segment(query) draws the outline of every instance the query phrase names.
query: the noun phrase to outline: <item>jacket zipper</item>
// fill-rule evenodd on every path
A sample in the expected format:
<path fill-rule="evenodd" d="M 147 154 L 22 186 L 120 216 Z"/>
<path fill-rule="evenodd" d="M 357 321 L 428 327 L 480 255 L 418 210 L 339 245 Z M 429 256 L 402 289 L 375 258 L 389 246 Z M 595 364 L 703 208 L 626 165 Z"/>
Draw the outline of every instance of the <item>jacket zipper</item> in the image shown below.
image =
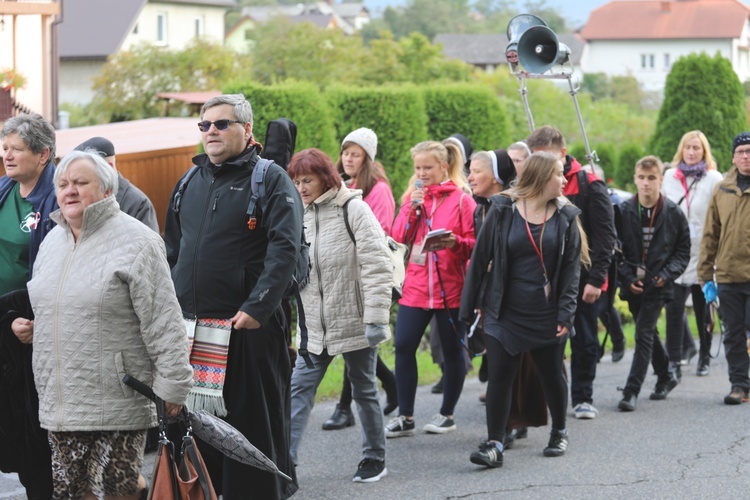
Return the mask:
<path fill-rule="evenodd" d="M 193 267 L 192 278 L 193 284 L 192 288 L 193 290 L 193 319 L 197 320 L 198 302 L 198 295 L 197 291 L 198 287 L 197 278 L 198 273 L 197 264 L 197 259 L 203 232 L 203 228 L 207 217 L 214 185 L 216 179 L 215 175 L 212 174 L 208 195 L 206 199 L 205 207 L 202 218 L 195 245 L 193 259 Z M 214 202 L 213 209 L 214 211 L 216 208 L 216 202 Z"/>
<path fill-rule="evenodd" d="M 314 256 L 315 264 L 315 268 L 318 280 L 318 290 L 320 298 L 320 304 L 319 311 L 323 333 L 323 342 L 325 346 L 326 329 L 327 330 L 326 326 L 324 308 L 324 298 L 322 278 L 319 262 L 319 250 L 320 246 L 317 241 L 320 232 L 319 217 L 319 209 L 317 204 L 313 204 L 315 217 L 315 240 L 316 242 Z"/>
<path fill-rule="evenodd" d="M 56 369 L 57 401 L 56 427 L 58 432 L 62 431 L 61 423 L 64 412 L 64 402 L 62 385 L 60 346 L 59 348 L 60 340 L 59 336 L 60 330 L 60 326 L 59 307 L 66 278 L 75 252 L 78 245 L 74 242 L 72 251 L 66 260 L 60 283 L 58 287 L 56 303 L 57 305 L 55 312 L 55 326 L 54 345 L 56 364 L 55 369 Z"/>

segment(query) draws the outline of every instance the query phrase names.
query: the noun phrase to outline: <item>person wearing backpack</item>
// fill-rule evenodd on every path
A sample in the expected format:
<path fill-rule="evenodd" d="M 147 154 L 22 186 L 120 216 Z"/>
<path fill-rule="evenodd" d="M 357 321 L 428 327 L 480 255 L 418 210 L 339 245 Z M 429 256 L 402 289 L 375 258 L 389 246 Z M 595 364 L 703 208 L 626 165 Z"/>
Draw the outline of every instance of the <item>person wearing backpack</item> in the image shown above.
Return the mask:
<path fill-rule="evenodd" d="M 292 401 L 291 454 L 296 464 L 299 445 L 313 406 L 316 391 L 332 359 L 342 353 L 362 427 L 362 459 L 353 478 L 354 482 L 375 482 L 388 473 L 385 464 L 385 437 L 376 377 L 377 346 L 391 336 L 389 322 L 393 268 L 381 226 L 367 203 L 361 199 L 361 191 L 347 188 L 327 155 L 318 149 L 308 149 L 295 154 L 287 170 L 299 192 L 305 207 L 305 238 L 310 242 L 312 267 L 310 285 L 301 292 L 301 299 L 305 309 L 309 339 L 308 348 L 314 366 L 307 365 L 298 358 L 292 374 Z"/>
<path fill-rule="evenodd" d="M 374 161 L 377 151 L 377 135 L 369 128 L 359 128 L 349 133 L 342 142 L 340 156 L 336 164 L 336 169 L 350 189 L 360 189 L 364 200 L 372 210 L 386 235 L 389 235 L 395 212 L 395 203 L 391 189 L 383 167 Z M 340 399 L 333 414 L 322 425 L 323 430 L 340 430 L 354 425 L 355 421 L 351 407 L 352 397 L 351 385 L 345 369 Z M 381 381 L 387 397 L 387 404 L 383 411 L 386 416 L 398 407 L 395 376 L 378 355 L 376 371 L 377 378 Z"/>
<path fill-rule="evenodd" d="M 251 105 L 242 94 L 215 96 L 203 105 L 199 124 L 205 153 L 193 157 L 194 168 L 175 187 L 167 214 L 164 237 L 176 292 L 184 315 L 196 333 L 191 360 L 194 366 L 196 385 L 188 399 L 192 411 L 200 402 L 221 415 L 293 480 L 288 482 L 277 475 L 225 458 L 206 446 L 201 448 L 216 491 L 226 499 L 284 499 L 294 494 L 298 487 L 289 449 L 291 368 L 283 327 L 284 320 L 280 304 L 300 257 L 303 204 L 290 178 L 281 167 L 270 163 L 262 177 L 263 193 L 251 215 L 250 203 L 258 197 L 258 188 L 253 186 L 260 147 L 253 139 L 253 118 Z M 198 339 L 199 327 L 208 330 L 213 337 L 203 344 L 218 353 L 209 363 L 195 357 L 201 346 Z"/>

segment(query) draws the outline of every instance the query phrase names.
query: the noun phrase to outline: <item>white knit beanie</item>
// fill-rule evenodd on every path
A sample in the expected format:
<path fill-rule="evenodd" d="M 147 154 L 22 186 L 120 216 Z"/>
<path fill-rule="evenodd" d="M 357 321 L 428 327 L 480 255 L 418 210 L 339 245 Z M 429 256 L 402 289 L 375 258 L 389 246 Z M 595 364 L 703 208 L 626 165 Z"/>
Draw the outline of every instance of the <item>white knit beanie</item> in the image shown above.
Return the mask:
<path fill-rule="evenodd" d="M 349 133 L 342 142 L 342 148 L 348 142 L 354 143 L 362 147 L 365 152 L 369 156 L 371 161 L 374 161 L 377 151 L 377 137 L 374 131 L 368 128 L 360 128 Z"/>

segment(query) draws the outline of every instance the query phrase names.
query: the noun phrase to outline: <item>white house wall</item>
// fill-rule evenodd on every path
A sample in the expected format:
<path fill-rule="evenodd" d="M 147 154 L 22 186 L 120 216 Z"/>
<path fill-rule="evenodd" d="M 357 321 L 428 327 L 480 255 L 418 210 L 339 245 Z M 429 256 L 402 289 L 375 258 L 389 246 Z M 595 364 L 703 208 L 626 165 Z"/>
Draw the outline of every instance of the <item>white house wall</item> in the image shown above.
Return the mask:
<path fill-rule="evenodd" d="M 49 82 L 45 84 L 44 63 L 49 61 L 50 54 L 44 55 L 44 51 L 50 49 L 46 46 L 43 31 L 43 17 L 36 15 L 20 15 L 16 18 L 15 33 L 15 44 L 13 43 L 12 16 L 4 16 L 5 24 L 3 29 L 0 33 L 0 69 L 12 68 L 14 59 L 12 47 L 15 45 L 15 67 L 27 80 L 24 88 L 17 90 L 16 96 L 17 101 L 28 108 L 43 115 L 47 118 L 51 118 L 45 102 L 44 96 Z"/>
<path fill-rule="evenodd" d="M 162 4 L 149 2 L 144 6 L 137 21 L 125 39 L 121 49 L 126 50 L 135 44 L 142 42 L 159 43 L 157 35 L 158 27 L 158 18 L 160 14 L 166 14 L 166 41 L 162 44 L 171 49 L 179 50 L 183 48 L 195 37 L 196 31 L 195 27 L 196 19 L 202 19 L 203 27 L 203 38 L 220 43 L 223 42 L 225 31 L 224 19 L 225 15 L 225 8 L 220 8 L 191 5 Z M 137 34 L 133 30 L 137 25 Z"/>
<path fill-rule="evenodd" d="M 583 73 L 604 73 L 610 76 L 633 76 L 638 80 L 644 90 L 662 92 L 672 64 L 681 57 L 693 53 L 705 52 L 712 56 L 718 52 L 731 61 L 741 80 L 744 81 L 748 79 L 747 51 L 739 50 L 736 44 L 729 40 L 696 40 L 647 40 L 589 41 L 582 63 Z M 738 54 L 744 53 L 744 66 L 737 64 Z M 646 68 L 642 68 L 642 56 L 646 56 Z M 653 56 L 653 69 L 650 63 L 650 56 Z"/>
<path fill-rule="evenodd" d="M 81 105 L 89 103 L 93 99 L 94 93 L 92 88 L 94 79 L 99 75 L 105 63 L 100 60 L 89 61 L 81 60 L 76 61 L 65 61 L 60 66 L 59 93 L 59 103 L 79 104 Z"/>

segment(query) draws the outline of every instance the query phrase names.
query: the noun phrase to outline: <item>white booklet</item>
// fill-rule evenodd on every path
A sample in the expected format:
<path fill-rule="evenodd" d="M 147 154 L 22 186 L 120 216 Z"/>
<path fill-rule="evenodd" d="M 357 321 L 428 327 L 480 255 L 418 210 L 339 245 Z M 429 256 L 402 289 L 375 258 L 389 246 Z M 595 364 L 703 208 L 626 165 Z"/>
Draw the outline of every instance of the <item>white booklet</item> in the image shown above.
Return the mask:
<path fill-rule="evenodd" d="M 429 231 L 425 237 L 422 243 L 422 253 L 431 252 L 444 248 L 438 243 L 446 236 L 452 234 L 452 231 L 448 229 L 443 228 Z"/>

